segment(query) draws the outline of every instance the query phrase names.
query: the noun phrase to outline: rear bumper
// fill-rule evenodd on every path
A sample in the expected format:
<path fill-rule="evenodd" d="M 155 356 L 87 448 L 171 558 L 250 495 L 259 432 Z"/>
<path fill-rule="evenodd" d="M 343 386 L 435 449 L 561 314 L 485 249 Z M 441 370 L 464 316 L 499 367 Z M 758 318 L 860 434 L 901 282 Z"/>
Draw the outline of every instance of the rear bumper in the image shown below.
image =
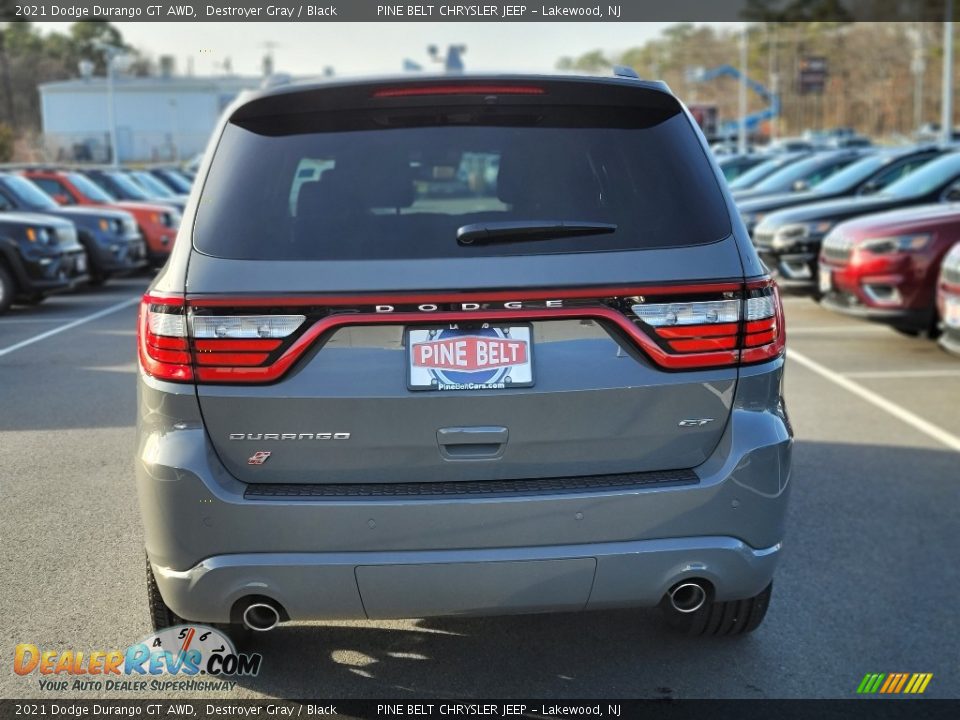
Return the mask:
<path fill-rule="evenodd" d="M 583 610 L 656 605 L 672 585 L 685 577 L 710 580 L 719 600 L 756 596 L 771 581 L 781 545 L 758 550 L 730 537 L 693 537 L 613 543 L 562 546 L 432 551 L 361 553 L 305 553 L 237 554 L 212 557 L 181 573 L 154 564 L 153 568 L 163 599 L 182 617 L 213 622 L 228 622 L 231 608 L 248 596 L 267 594 L 284 608 L 291 620 L 419 617 L 470 613 L 487 614 Z"/>
<path fill-rule="evenodd" d="M 177 614 L 195 621 L 226 622 L 237 599 L 264 594 L 281 603 L 292 619 L 396 617 L 475 613 L 490 614 L 655 605 L 679 579 L 698 578 L 709 580 L 719 601 L 757 595 L 770 581 L 782 541 L 789 488 L 792 433 L 781 401 L 782 358 L 764 365 L 742 369 L 732 413 L 714 454 L 694 470 L 699 482 L 679 486 L 595 489 L 559 494 L 502 493 L 479 497 L 291 498 L 263 500 L 244 496 L 249 486 L 230 477 L 209 445 L 197 411 L 194 390 L 141 376 L 137 482 L 148 552 L 163 599 Z"/>

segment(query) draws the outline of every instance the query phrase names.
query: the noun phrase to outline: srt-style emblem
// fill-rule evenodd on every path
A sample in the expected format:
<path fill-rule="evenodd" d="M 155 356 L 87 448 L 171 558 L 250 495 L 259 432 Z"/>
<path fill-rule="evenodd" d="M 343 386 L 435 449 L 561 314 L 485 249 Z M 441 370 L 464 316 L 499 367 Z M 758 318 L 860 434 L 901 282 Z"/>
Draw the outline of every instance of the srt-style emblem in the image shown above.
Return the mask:
<path fill-rule="evenodd" d="M 252 456 L 248 459 L 248 465 L 261 465 L 271 456 L 271 452 L 267 451 L 258 451 Z"/>

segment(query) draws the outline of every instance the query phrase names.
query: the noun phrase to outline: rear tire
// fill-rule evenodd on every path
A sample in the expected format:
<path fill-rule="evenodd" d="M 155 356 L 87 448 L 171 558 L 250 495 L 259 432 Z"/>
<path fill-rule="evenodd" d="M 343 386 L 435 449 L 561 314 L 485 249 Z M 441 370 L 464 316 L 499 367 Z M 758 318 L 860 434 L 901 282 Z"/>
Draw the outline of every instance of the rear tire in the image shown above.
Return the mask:
<path fill-rule="evenodd" d="M 179 625 L 188 624 L 193 622 L 180 617 L 166 604 L 161 595 L 149 559 L 145 553 L 148 605 L 152 629 L 156 631 Z M 227 635 L 239 649 L 249 641 L 251 631 L 241 624 L 201 623 L 211 626 Z"/>
<path fill-rule="evenodd" d="M 16 289 L 12 276 L 3 265 L 0 265 L 0 316 L 8 311 L 12 303 Z"/>
<path fill-rule="evenodd" d="M 672 629 L 690 636 L 729 636 L 744 635 L 754 631 L 762 622 L 765 617 L 772 592 L 772 581 L 762 592 L 752 598 L 722 602 L 712 602 L 712 589 L 708 594 L 707 602 L 697 611 L 690 613 L 681 613 L 672 608 L 667 597 L 660 603 L 667 623 Z"/>

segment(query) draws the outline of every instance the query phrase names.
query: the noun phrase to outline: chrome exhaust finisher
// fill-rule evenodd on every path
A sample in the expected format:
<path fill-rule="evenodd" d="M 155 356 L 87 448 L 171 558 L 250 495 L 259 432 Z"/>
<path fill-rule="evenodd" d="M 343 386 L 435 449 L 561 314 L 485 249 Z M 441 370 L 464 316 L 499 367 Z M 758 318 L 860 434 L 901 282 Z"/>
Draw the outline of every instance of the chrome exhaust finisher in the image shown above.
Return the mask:
<path fill-rule="evenodd" d="M 705 604 L 707 597 L 706 591 L 702 585 L 696 582 L 685 582 L 677 585 L 668 592 L 669 597 L 672 608 L 678 612 L 683 613 L 692 613 L 697 611 Z"/>
<path fill-rule="evenodd" d="M 242 618 L 244 625 L 248 628 L 255 631 L 268 631 L 273 629 L 279 624 L 281 619 L 279 611 L 273 605 L 265 603 L 252 603 L 244 610 Z"/>

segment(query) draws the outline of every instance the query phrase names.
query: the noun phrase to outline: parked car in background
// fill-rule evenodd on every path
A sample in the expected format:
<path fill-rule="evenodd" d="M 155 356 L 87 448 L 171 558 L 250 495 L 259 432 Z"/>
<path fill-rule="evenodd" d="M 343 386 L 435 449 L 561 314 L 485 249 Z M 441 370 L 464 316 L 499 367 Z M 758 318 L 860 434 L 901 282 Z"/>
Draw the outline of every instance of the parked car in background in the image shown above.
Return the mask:
<path fill-rule="evenodd" d="M 62 206 L 76 205 L 115 208 L 128 212 L 135 217 L 139 231 L 146 242 L 148 261 L 158 267 L 166 261 L 175 240 L 180 220 L 180 213 L 170 206 L 145 202 L 116 200 L 83 174 L 74 171 L 41 168 L 24 170 L 22 174 L 36 184 Z"/>
<path fill-rule="evenodd" d="M 819 258 L 818 282 L 822 305 L 838 312 L 888 324 L 907 334 L 936 334 L 938 323 L 936 300 L 937 283 L 943 258 L 960 237 L 960 204 L 950 203 L 924 206 L 865 216 L 837 225 L 824 239 Z"/>
<path fill-rule="evenodd" d="M 729 183 L 730 191 L 736 191 L 751 188 L 763 180 L 791 164 L 811 156 L 810 152 L 797 152 L 795 153 L 784 153 L 768 157 L 765 161 L 751 168 Z"/>
<path fill-rule="evenodd" d="M 68 220 L 47 215 L 5 211 L 0 213 L 0 314 L 4 314 L 15 301 L 33 304 L 39 302 L 49 294 L 71 289 L 89 280 L 86 253 L 79 241 L 74 224 Z"/>
<path fill-rule="evenodd" d="M 185 206 L 185 201 L 179 201 L 169 197 L 156 196 L 149 193 L 123 171 L 107 169 L 84 169 L 82 173 L 111 196 L 119 200 L 149 202 L 171 206 L 182 214 Z"/>
<path fill-rule="evenodd" d="M 128 273 L 146 265 L 146 250 L 144 241 L 138 230 L 135 218 L 128 212 L 113 209 L 75 206 L 63 207 L 30 180 L 18 174 L 0 173 L 0 211 L 15 210 L 59 217 L 73 222 L 76 227 L 79 241 L 86 251 L 89 265 L 90 283 L 101 284 L 113 275 Z"/>
<path fill-rule="evenodd" d="M 750 169 L 770 159 L 762 155 L 750 154 L 746 155 L 722 155 L 717 158 L 717 163 L 723 173 L 725 178 L 729 183 Z"/>
<path fill-rule="evenodd" d="M 863 149 L 873 147 L 873 141 L 868 137 L 857 135 L 842 136 L 834 137 L 828 140 L 827 147 L 841 149 L 859 148 Z"/>
<path fill-rule="evenodd" d="M 809 190 L 833 174 L 864 156 L 863 151 L 853 150 L 840 150 L 842 151 L 821 152 L 789 164 L 748 188 L 733 191 L 733 198 L 738 205 L 744 201 L 755 198 L 792 192 L 799 192 Z"/>
<path fill-rule="evenodd" d="M 173 191 L 158 179 L 151 173 L 143 170 L 128 170 L 127 175 L 142 188 L 148 195 L 162 200 L 168 203 L 175 202 L 179 208 L 181 204 L 185 206 L 187 198 L 187 194 Z"/>
<path fill-rule="evenodd" d="M 763 148 L 764 152 L 772 154 L 787 153 L 791 153 L 800 151 L 805 152 L 811 152 L 817 149 L 816 144 L 808 140 L 801 137 L 785 137 L 776 139 Z"/>
<path fill-rule="evenodd" d="M 789 192 L 742 200 L 737 203 L 742 219 L 751 235 L 757 225 L 767 214 L 791 207 L 847 197 L 873 194 L 943 153 L 942 149 L 935 147 L 924 147 L 882 151 L 866 155 L 835 173 L 807 191 Z"/>
<path fill-rule="evenodd" d="M 183 172 L 175 168 L 170 168 L 162 167 L 160 168 L 153 168 L 147 171 L 154 177 L 166 186 L 172 192 L 176 194 L 186 195 L 190 193 L 192 182 L 192 178 L 187 177 Z"/>
<path fill-rule="evenodd" d="M 951 152 L 928 162 L 919 168 L 874 194 L 863 197 L 844 198 L 794 207 L 768 214 L 756 227 L 753 234 L 753 242 L 767 267 L 778 276 L 778 283 L 785 288 L 816 295 L 818 291 L 818 260 L 821 242 L 830 230 L 840 222 L 864 215 L 920 205 L 960 200 L 960 153 Z"/>
<path fill-rule="evenodd" d="M 939 341 L 943 348 L 953 353 L 960 354 L 960 243 L 956 243 L 943 260 L 938 285 L 937 305 L 939 314 L 941 318 L 941 333 Z"/>

